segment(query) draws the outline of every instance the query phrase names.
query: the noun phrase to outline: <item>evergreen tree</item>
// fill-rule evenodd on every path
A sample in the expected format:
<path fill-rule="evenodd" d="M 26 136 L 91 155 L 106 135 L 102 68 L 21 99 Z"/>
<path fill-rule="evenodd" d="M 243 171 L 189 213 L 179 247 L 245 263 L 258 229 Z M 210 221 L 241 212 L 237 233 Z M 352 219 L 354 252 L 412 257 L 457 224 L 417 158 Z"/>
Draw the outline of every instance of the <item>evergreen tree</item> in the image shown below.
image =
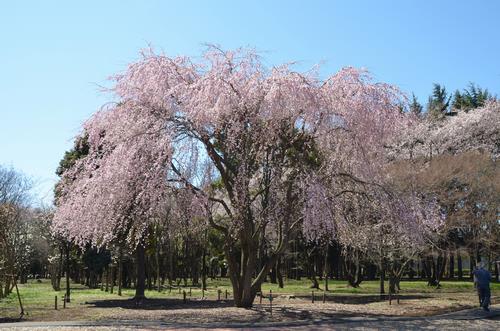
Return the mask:
<path fill-rule="evenodd" d="M 414 94 L 413 92 L 412 95 L 412 102 L 410 103 L 409 108 L 410 112 L 418 116 L 420 116 L 423 110 L 423 106 L 418 102 L 418 100 Z"/>
<path fill-rule="evenodd" d="M 434 118 L 438 119 L 444 117 L 448 109 L 450 102 L 451 96 L 449 96 L 444 86 L 442 86 L 439 84 L 435 83 L 433 88 L 433 92 L 428 101 L 427 108 L 427 113 Z"/>
<path fill-rule="evenodd" d="M 454 94 L 452 104 L 452 108 L 456 110 L 459 110 L 463 108 L 464 102 L 464 98 L 460 91 L 457 89 Z"/>
<path fill-rule="evenodd" d="M 468 88 L 465 88 L 462 93 L 457 90 L 454 95 L 452 106 L 454 109 L 468 111 L 474 109 L 479 108 L 485 105 L 486 101 L 490 100 L 494 98 L 487 89 L 483 89 L 473 83 L 470 83 Z"/>

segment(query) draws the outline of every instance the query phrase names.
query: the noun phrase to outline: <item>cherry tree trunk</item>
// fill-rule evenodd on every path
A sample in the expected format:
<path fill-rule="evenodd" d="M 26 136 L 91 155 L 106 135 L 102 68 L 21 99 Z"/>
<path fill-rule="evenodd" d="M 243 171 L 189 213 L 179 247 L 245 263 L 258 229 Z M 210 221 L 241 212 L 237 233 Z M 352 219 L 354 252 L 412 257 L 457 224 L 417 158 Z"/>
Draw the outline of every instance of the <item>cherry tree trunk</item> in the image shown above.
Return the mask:
<path fill-rule="evenodd" d="M 385 269 L 383 265 L 381 265 L 380 268 L 380 297 L 381 299 L 384 297 L 385 293 Z"/>
<path fill-rule="evenodd" d="M 109 267 L 106 267 L 105 272 L 105 277 L 106 281 L 105 288 L 105 292 L 108 292 L 109 290 Z"/>
<path fill-rule="evenodd" d="M 7 296 L 10 294 L 11 290 L 10 291 L 11 287 L 11 277 L 9 276 L 7 276 L 5 281 L 4 290 L 4 295 Z"/>
<path fill-rule="evenodd" d="M 436 278 L 436 282 L 438 285 L 439 287 L 439 284 L 443 277 L 444 273 L 444 272 L 446 269 L 446 255 L 443 255 L 441 252 L 438 256 L 436 268 L 437 269 Z"/>
<path fill-rule="evenodd" d="M 479 262 L 480 261 L 476 261 L 474 256 L 473 253 L 470 252 L 469 255 L 469 276 L 472 281 L 473 277 L 473 271 L 477 262 Z"/>
<path fill-rule="evenodd" d="M 114 291 L 115 277 L 115 268 L 116 267 L 112 266 L 110 268 L 110 292 L 112 295 Z"/>
<path fill-rule="evenodd" d="M 452 250 L 450 250 L 449 253 L 449 270 L 448 277 L 449 279 L 453 279 L 454 277 L 454 273 L 455 263 L 454 254 Z"/>
<path fill-rule="evenodd" d="M 258 253 L 259 245 L 258 241 L 251 235 L 253 231 L 244 228 L 239 234 L 241 245 L 238 249 L 235 246 L 226 244 L 225 251 L 226 258 L 228 262 L 229 274 L 233 289 L 234 303 L 236 307 L 247 308 L 252 307 L 255 298 L 261 287 L 261 285 L 273 266 L 275 266 L 279 257 L 281 252 L 269 256 L 262 269 L 258 270 Z"/>
<path fill-rule="evenodd" d="M 398 283 L 397 285 L 398 280 L 396 276 L 391 272 L 389 274 L 389 294 L 395 294 L 396 292 L 396 288 L 398 287 Z"/>
<path fill-rule="evenodd" d="M 319 283 L 317 277 L 317 268 L 316 259 L 314 255 L 314 252 L 311 252 L 308 256 L 308 275 L 311 282 L 310 288 L 315 289 L 319 289 Z"/>
<path fill-rule="evenodd" d="M 324 279 L 324 289 L 325 291 L 329 291 L 328 284 L 328 280 L 329 274 L 328 276 L 329 260 L 329 256 L 328 251 L 329 253 L 329 248 L 328 243 L 325 248 L 324 265 L 323 271 Z"/>
<path fill-rule="evenodd" d="M 281 270 L 281 258 L 278 258 L 278 260 L 276 264 L 276 274 L 278 283 L 278 287 L 280 288 L 284 288 L 284 284 L 283 277 Z"/>
<path fill-rule="evenodd" d="M 68 243 L 66 247 L 66 254 L 65 258 L 66 258 L 65 264 L 66 282 L 66 302 L 70 302 L 70 278 L 69 280 L 70 274 L 70 243 Z"/>
<path fill-rule="evenodd" d="M 270 283 L 275 284 L 277 283 L 277 271 L 275 266 L 271 271 L 269 275 L 270 279 Z"/>
<path fill-rule="evenodd" d="M 346 273 L 347 280 L 350 286 L 355 288 L 359 287 L 359 286 L 362 281 L 362 271 L 358 255 L 357 256 L 357 252 L 352 258 L 352 261 L 347 261 L 347 257 L 344 261 L 344 265 Z"/>
<path fill-rule="evenodd" d="M 230 248 L 226 250 L 226 256 L 228 261 L 229 273 L 230 279 L 232 283 L 234 299 L 234 303 L 236 307 L 248 308 L 252 307 L 257 291 L 256 287 L 252 285 L 252 278 L 257 265 L 257 250 L 254 242 L 252 242 L 251 238 L 245 238 L 247 236 L 243 236 L 244 238 L 240 252 L 236 252 L 234 248 Z"/>
<path fill-rule="evenodd" d="M 157 287 L 157 291 L 160 292 L 161 292 L 161 286 L 160 267 L 160 250 L 159 243 L 156 248 L 155 257 L 156 275 Z"/>
<path fill-rule="evenodd" d="M 207 278 L 206 271 L 207 271 L 206 260 L 206 249 L 207 248 L 203 247 L 202 260 L 202 268 L 201 273 L 202 273 L 201 277 L 202 283 L 202 290 L 206 290 L 207 288 L 207 281 L 206 283 Z"/>
<path fill-rule="evenodd" d="M 123 253 L 121 245 L 119 248 L 118 265 L 117 286 L 118 284 L 118 295 L 121 296 L 122 294 L 122 288 L 123 278 L 122 280 L 123 274 Z"/>
<path fill-rule="evenodd" d="M 249 272 L 247 268 L 242 268 L 243 275 L 235 274 L 230 271 L 230 277 L 233 289 L 234 303 L 236 307 L 244 308 L 248 308 L 252 307 L 255 297 L 258 291 L 252 287 L 252 282 L 246 279 L 245 274 Z"/>
<path fill-rule="evenodd" d="M 171 240 L 169 240 L 168 247 L 168 252 L 169 250 L 168 256 L 168 260 L 169 266 L 168 277 L 169 287 L 171 290 L 173 283 L 173 279 L 174 275 L 173 268 L 174 263 L 173 258 L 173 244 L 172 246 Z"/>
<path fill-rule="evenodd" d="M 145 250 L 144 243 L 140 242 L 136 249 L 136 260 L 137 266 L 136 264 L 137 273 L 136 290 L 134 298 L 135 300 L 139 301 L 145 298 L 146 277 L 145 266 Z"/>
<path fill-rule="evenodd" d="M 60 257 L 58 262 L 58 266 L 57 279 L 56 278 L 57 284 L 57 290 L 55 291 L 59 291 L 60 289 L 61 280 L 62 276 L 63 264 L 63 248 L 61 245 L 59 248 Z"/>
<path fill-rule="evenodd" d="M 459 280 L 462 280 L 463 278 L 463 272 L 462 259 L 460 251 L 457 251 L 457 275 Z"/>

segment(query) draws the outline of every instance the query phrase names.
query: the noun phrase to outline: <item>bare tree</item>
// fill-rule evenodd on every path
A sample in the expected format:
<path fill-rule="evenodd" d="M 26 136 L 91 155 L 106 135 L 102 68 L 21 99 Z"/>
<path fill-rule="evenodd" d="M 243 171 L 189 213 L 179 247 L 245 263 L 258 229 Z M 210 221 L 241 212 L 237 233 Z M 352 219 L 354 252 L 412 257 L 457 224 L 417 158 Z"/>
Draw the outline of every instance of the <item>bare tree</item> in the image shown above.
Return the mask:
<path fill-rule="evenodd" d="M 10 294 L 15 287 L 17 290 L 17 280 L 27 263 L 29 256 L 29 245 L 27 245 L 29 239 L 27 222 L 28 218 L 30 197 L 29 192 L 32 185 L 31 181 L 24 175 L 11 168 L 0 167 L 0 298 L 4 297 Z M 21 314 L 23 314 L 22 304 L 21 306 Z"/>

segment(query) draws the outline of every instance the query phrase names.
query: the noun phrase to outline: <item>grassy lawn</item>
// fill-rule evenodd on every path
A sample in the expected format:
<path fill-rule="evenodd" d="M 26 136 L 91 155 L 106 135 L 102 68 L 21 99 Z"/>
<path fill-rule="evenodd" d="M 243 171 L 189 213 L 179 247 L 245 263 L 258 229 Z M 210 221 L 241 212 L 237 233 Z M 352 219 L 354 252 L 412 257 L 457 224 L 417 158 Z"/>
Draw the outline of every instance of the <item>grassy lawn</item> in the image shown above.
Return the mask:
<path fill-rule="evenodd" d="M 25 310 L 27 314 L 26 318 L 30 320 L 96 319 L 105 318 L 110 310 L 98 308 L 90 303 L 96 302 L 125 300 L 132 298 L 134 294 L 134 289 L 124 289 L 122 297 L 117 296 L 117 287 L 114 288 L 114 294 L 96 289 L 90 289 L 79 284 L 71 284 L 71 302 L 63 309 L 62 297 L 65 292 L 65 288 L 58 292 L 51 289 L 50 280 L 44 280 L 40 283 L 31 280 L 26 284 L 20 285 L 19 288 Z M 425 281 L 401 281 L 402 294 L 421 294 L 435 296 L 445 296 L 449 298 L 469 296 L 475 297 L 472 281 L 442 281 L 440 289 L 427 286 Z M 359 288 L 349 287 L 345 281 L 335 281 L 329 280 L 329 297 L 378 295 L 379 287 L 379 281 L 364 281 Z M 300 281 L 291 280 L 285 281 L 285 286 L 282 290 L 276 284 L 264 283 L 262 289 L 266 296 L 271 289 L 275 295 L 285 294 L 294 295 L 298 297 L 311 297 L 310 280 L 304 279 Z M 187 292 L 187 297 L 196 300 L 201 298 L 202 294 L 199 288 L 181 287 L 170 290 L 154 291 L 145 291 L 148 299 L 171 299 L 182 303 L 183 291 Z M 208 289 L 205 293 L 205 297 L 213 301 L 217 298 L 219 289 L 223 300 L 227 289 L 230 297 L 232 290 L 228 279 L 219 279 L 217 280 L 208 280 Z M 15 318 L 19 316 L 19 306 L 15 292 L 8 297 L 0 300 L 0 318 Z M 500 283 L 492 283 L 492 293 L 494 297 L 500 295 Z M 54 309 L 54 296 L 58 296 L 58 311 Z M 319 298 L 321 291 L 315 290 Z M 320 287 L 324 287 L 321 282 Z"/>
<path fill-rule="evenodd" d="M 468 292 L 472 291 L 474 287 L 472 282 L 468 281 L 441 281 L 441 288 L 429 287 L 425 281 L 402 281 L 400 285 L 401 287 L 401 292 L 408 293 L 443 293 L 447 292 L 451 293 L 458 292 Z M 379 294 L 379 281 L 363 281 L 358 288 L 353 288 L 348 285 L 346 281 L 329 280 L 329 293 L 334 294 Z M 262 288 L 264 292 L 268 292 L 270 288 L 275 293 L 311 294 L 311 289 L 309 288 L 310 282 L 307 280 L 302 281 L 290 280 L 284 284 L 286 285 L 281 289 L 275 284 L 265 283 Z M 500 283 L 492 283 L 492 291 L 500 291 Z M 320 289 L 323 290 L 323 283 L 320 281 Z M 386 291 L 388 290 L 388 282 L 385 283 Z"/>

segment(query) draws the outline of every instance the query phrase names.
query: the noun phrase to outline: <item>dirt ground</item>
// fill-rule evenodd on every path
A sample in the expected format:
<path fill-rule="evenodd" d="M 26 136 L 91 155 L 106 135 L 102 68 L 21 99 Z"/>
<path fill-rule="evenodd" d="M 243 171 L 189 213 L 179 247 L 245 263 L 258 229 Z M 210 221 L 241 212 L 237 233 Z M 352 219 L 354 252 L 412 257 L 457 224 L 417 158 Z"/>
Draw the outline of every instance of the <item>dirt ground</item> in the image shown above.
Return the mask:
<path fill-rule="evenodd" d="M 272 303 L 272 313 L 268 298 L 263 298 L 262 302 L 257 298 L 253 308 L 249 309 L 234 308 L 231 301 L 202 300 L 193 298 L 184 303 L 179 299 L 147 299 L 140 305 L 129 299 L 101 300 L 78 303 L 69 303 L 66 309 L 55 310 L 50 308 L 46 308 L 29 311 L 23 320 L 30 321 L 70 321 L 87 320 L 96 321 L 107 320 L 154 321 L 184 325 L 215 323 L 227 324 L 238 323 L 257 323 L 311 321 L 322 319 L 358 316 L 363 317 L 399 316 L 410 317 L 426 316 L 455 311 L 478 306 L 476 295 L 465 293 L 445 293 L 436 295 L 424 294 L 410 294 L 401 296 L 398 304 L 395 298 L 390 305 L 388 301 L 380 301 L 377 295 L 339 295 L 327 297 L 325 304 L 319 295 L 313 304 L 310 297 L 304 298 L 285 295 L 276 296 Z M 4 322 L 16 321 L 11 317 L 0 320 Z M 493 303 L 500 303 L 500 298 L 493 297 Z M 5 315 L 13 316 L 16 311 L 10 311 Z"/>
<path fill-rule="evenodd" d="M 182 322 L 175 322 L 151 320 L 118 320 L 31 322 L 10 323 L 0 324 L 0 330 L 25 331 L 37 330 L 80 331 L 87 330 L 91 331 L 132 330 L 214 330 L 222 331 L 236 330 L 271 330 L 275 331 L 282 330 L 291 331 L 324 330 L 408 330 L 490 330 L 495 331 L 500 329 L 500 305 L 491 306 L 491 312 L 485 312 L 478 308 L 474 308 L 455 312 L 425 317 L 371 316 L 330 317 L 311 320 L 300 320 L 284 322 L 227 323 L 192 323 L 189 319 Z"/>

